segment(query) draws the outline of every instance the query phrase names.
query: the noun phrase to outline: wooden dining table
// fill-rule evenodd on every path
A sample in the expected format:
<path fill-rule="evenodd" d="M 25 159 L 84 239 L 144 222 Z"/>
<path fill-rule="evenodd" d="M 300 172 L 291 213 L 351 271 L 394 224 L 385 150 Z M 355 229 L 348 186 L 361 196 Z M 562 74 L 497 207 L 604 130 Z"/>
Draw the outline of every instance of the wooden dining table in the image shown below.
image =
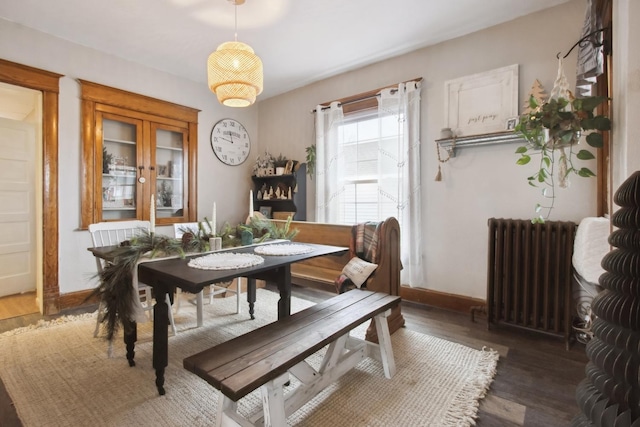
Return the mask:
<path fill-rule="evenodd" d="M 153 311 L 153 367 L 156 373 L 156 386 L 160 395 L 164 395 L 166 391 L 164 387 L 165 380 L 164 375 L 168 360 L 168 308 L 165 295 L 173 296 L 178 287 L 184 292 L 198 294 L 204 287 L 215 283 L 228 281 L 240 277 L 247 277 L 247 300 L 249 307 L 249 317 L 255 319 L 256 280 L 263 280 L 276 284 L 280 295 L 277 308 L 278 320 L 289 316 L 291 308 L 291 264 L 315 257 L 331 255 L 341 255 L 349 249 L 344 247 L 305 243 L 303 244 L 312 248 L 310 252 L 292 255 L 261 255 L 265 262 L 250 267 L 224 270 L 206 270 L 190 267 L 188 261 L 204 254 L 196 254 L 182 258 L 172 258 L 140 263 L 138 267 L 138 281 L 152 287 L 155 300 Z M 131 320 L 129 327 L 123 329 L 127 331 L 124 337 L 129 365 L 134 366 L 135 343 L 137 339 L 137 324 Z M 113 256 L 109 254 L 115 247 L 89 248 L 96 257 L 113 260 Z M 256 245 L 230 248 L 216 253 L 227 252 L 253 254 Z"/>

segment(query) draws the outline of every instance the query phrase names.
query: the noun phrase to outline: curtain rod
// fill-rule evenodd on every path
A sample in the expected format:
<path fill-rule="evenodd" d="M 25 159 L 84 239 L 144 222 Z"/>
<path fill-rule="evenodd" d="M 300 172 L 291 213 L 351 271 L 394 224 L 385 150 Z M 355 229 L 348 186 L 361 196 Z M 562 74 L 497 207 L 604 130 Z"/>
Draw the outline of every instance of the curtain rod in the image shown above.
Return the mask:
<path fill-rule="evenodd" d="M 374 98 L 378 98 L 380 95 L 379 93 L 373 95 L 365 96 L 347 101 L 341 102 L 338 103 L 339 106 L 349 105 L 350 104 L 355 103 Z M 323 106 L 321 107 L 321 111 L 331 108 L 329 104 L 328 106 Z M 399 90 L 397 89 L 391 89 L 391 93 L 395 93 Z M 315 107 L 311 112 L 312 113 L 316 112 L 316 111 Z"/>
<path fill-rule="evenodd" d="M 348 100 L 343 102 L 339 102 L 339 105 L 342 106 L 370 99 L 379 97 L 381 95 L 377 92 L 376 94 L 363 96 L 358 98 Z M 414 82 L 412 81 L 420 82 L 423 80 L 421 76 L 420 78 L 414 79 L 402 83 Z M 330 108 L 330 105 L 320 107 L 322 112 L 323 111 Z M 395 93 L 399 90 L 396 88 L 392 88 L 390 93 Z M 382 92 L 382 90 L 390 88 L 390 86 L 379 89 L 377 90 Z M 314 114 L 316 111 L 316 107 L 309 112 Z M 330 101 L 329 104 L 330 104 L 336 101 Z"/>

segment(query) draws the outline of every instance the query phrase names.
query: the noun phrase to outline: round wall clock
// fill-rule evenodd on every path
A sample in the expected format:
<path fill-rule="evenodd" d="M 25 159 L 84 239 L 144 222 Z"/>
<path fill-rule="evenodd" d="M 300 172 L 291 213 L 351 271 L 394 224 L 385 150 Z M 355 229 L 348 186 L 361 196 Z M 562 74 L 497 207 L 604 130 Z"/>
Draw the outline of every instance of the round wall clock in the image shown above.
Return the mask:
<path fill-rule="evenodd" d="M 222 119 L 215 124 L 212 130 L 210 139 L 212 149 L 219 160 L 228 165 L 236 166 L 242 164 L 247 158 L 249 154 L 251 146 L 250 136 L 244 126 L 239 122 L 233 119 Z"/>

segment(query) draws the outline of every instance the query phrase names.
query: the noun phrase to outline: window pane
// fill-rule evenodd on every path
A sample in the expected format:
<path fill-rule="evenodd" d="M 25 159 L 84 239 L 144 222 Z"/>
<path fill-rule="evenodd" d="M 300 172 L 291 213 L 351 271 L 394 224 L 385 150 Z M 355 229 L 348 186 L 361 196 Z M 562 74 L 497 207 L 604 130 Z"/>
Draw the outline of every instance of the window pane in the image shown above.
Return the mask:
<path fill-rule="evenodd" d="M 378 137 L 379 126 L 378 125 L 378 118 L 374 119 L 369 119 L 359 122 L 358 123 L 358 140 L 361 141 L 372 140 L 376 140 Z"/>
<path fill-rule="evenodd" d="M 398 166 L 398 119 L 394 116 L 385 117 L 379 120 L 377 113 L 369 111 L 347 117 L 340 133 L 341 150 L 344 154 L 344 175 L 342 184 L 344 191 L 341 195 L 341 211 L 339 217 L 341 223 L 350 224 L 369 221 L 381 221 L 391 216 L 398 217 L 398 184 L 397 170 Z M 384 191 L 381 191 L 379 183 L 384 179 Z M 379 138 L 382 131 L 383 138 Z"/>
<path fill-rule="evenodd" d="M 397 137 L 399 130 L 399 124 L 397 116 L 393 115 L 383 117 L 380 121 L 381 135 L 383 138 L 388 137 Z"/>

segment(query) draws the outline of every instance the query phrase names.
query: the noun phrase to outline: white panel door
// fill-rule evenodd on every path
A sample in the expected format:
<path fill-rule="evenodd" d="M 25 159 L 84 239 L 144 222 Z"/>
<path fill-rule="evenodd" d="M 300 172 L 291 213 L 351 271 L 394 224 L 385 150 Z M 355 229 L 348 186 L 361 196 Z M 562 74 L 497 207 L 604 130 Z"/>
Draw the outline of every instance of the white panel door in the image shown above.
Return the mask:
<path fill-rule="evenodd" d="M 9 295 L 36 290 L 36 221 L 35 190 L 36 130 L 34 124 L 0 118 L 0 296 Z"/>

